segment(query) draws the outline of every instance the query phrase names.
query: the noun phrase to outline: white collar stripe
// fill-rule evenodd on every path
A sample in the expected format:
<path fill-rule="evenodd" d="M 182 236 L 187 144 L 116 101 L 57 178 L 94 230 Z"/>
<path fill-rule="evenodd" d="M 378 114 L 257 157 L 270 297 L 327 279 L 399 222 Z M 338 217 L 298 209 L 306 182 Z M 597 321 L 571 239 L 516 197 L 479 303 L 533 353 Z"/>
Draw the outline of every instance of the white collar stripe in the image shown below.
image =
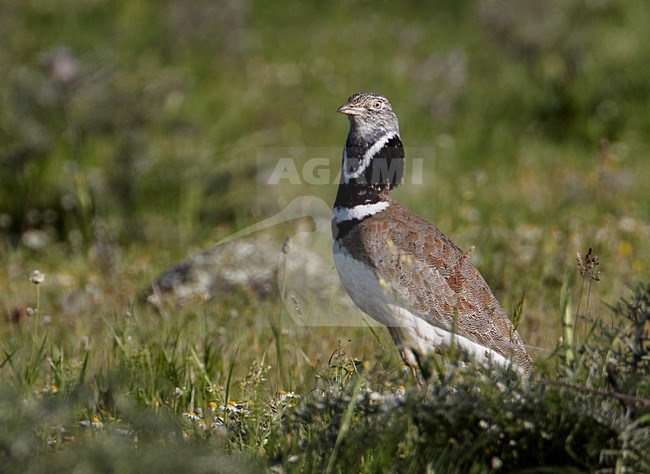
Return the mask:
<path fill-rule="evenodd" d="M 358 178 L 363 175 L 371 160 L 391 139 L 398 135 L 396 132 L 388 132 L 373 144 L 364 154 L 361 162 L 356 171 L 352 172 L 349 171 L 349 167 L 347 161 L 347 149 L 344 149 L 344 163 L 343 170 L 346 183 L 349 179 Z"/>
<path fill-rule="evenodd" d="M 334 207 L 332 215 L 333 219 L 339 222 L 349 221 L 354 219 L 361 220 L 365 218 L 376 214 L 384 210 L 389 207 L 390 203 L 383 201 L 374 203 L 357 205 L 351 208 L 343 207 Z"/>

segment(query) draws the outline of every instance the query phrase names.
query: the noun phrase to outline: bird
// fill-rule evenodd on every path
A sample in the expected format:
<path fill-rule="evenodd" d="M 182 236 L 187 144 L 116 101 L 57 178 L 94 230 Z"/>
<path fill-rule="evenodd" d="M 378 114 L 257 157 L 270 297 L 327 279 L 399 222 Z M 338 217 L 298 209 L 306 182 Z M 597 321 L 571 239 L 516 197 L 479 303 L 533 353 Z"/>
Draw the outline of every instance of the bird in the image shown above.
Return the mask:
<path fill-rule="evenodd" d="M 494 364 L 512 368 L 524 376 L 531 376 L 537 370 L 521 338 L 482 276 L 470 259 L 470 252 L 464 251 L 434 225 L 394 200 L 391 192 L 403 182 L 405 155 L 400 135 L 398 119 L 386 97 L 375 93 L 355 93 L 337 111 L 348 116 L 350 126 L 342 157 L 342 171 L 332 211 L 332 230 L 334 263 L 343 286 L 354 303 L 366 314 L 388 328 L 405 364 L 415 370 L 422 369 L 420 361 L 436 349 L 453 346 L 462 349 L 472 358 L 487 366 Z"/>

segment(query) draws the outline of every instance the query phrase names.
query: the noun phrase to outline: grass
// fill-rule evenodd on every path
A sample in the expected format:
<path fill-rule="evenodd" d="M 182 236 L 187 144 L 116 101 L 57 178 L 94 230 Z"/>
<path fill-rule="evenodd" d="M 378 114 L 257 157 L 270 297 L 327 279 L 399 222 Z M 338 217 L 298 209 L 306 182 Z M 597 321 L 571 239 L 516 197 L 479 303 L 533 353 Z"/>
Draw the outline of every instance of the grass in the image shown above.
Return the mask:
<path fill-rule="evenodd" d="M 650 142 L 648 40 L 648 11 L 643 2 L 523 2 L 506 10 L 497 2 L 437 2 L 434 6 L 376 3 L 292 5 L 225 2 L 221 5 L 144 2 L 49 3 L 0 1 L 0 27 L 5 34 L 0 53 L 0 175 L 0 464 L 5 472 L 91 470 L 138 471 L 151 466 L 160 471 L 406 471 L 456 472 L 557 471 L 643 472 L 648 469 L 648 276 L 650 258 L 646 151 Z M 312 196 L 331 203 L 336 187 L 306 182 L 266 188 L 260 181 L 279 154 L 295 157 L 299 171 L 309 158 L 326 157 L 335 176 L 347 123 L 333 112 L 351 93 L 375 89 L 392 99 L 411 158 L 423 157 L 422 184 L 399 188 L 396 198 L 434 222 L 464 248 L 474 246 L 473 259 L 519 329 L 542 373 L 530 385 L 497 370 L 481 371 L 450 353 L 430 361 L 435 370 L 425 389 L 417 388 L 384 329 L 361 326 L 296 326 L 275 292 L 264 297 L 244 287 L 212 299 L 156 309 L 138 301 L 154 277 L 188 254 L 280 211 L 296 196 Z M 576 251 L 587 265 L 598 254 L 599 282 L 576 266 Z M 267 234 L 278 243 L 297 229 L 290 223 Z M 302 305 L 306 317 L 333 310 L 327 305 Z M 38 285 L 29 280 L 36 269 L 45 276 Z M 327 259 L 327 242 L 312 247 Z"/>

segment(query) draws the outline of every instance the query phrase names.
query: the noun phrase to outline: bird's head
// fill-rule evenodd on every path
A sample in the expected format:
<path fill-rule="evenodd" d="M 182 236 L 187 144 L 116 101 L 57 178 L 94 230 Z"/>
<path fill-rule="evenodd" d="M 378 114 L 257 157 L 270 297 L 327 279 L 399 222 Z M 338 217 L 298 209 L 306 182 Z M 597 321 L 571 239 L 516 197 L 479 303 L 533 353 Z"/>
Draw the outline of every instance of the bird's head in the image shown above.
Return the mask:
<path fill-rule="evenodd" d="M 380 135 L 392 130 L 399 134 L 398 118 L 393 111 L 390 102 L 384 96 L 373 93 L 358 93 L 351 96 L 345 104 L 340 107 L 337 111 L 348 116 L 352 129 L 363 135 Z"/>

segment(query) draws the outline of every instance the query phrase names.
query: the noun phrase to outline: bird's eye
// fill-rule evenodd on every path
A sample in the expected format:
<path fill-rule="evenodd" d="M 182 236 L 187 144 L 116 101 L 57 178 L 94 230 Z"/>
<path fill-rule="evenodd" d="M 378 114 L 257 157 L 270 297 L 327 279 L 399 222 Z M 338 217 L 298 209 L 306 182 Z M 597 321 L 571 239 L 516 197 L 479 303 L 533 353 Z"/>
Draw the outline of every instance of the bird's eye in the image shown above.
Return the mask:
<path fill-rule="evenodd" d="M 372 107 L 376 110 L 378 110 L 382 108 L 383 106 L 383 102 L 378 100 L 379 101 L 374 102 Z"/>

